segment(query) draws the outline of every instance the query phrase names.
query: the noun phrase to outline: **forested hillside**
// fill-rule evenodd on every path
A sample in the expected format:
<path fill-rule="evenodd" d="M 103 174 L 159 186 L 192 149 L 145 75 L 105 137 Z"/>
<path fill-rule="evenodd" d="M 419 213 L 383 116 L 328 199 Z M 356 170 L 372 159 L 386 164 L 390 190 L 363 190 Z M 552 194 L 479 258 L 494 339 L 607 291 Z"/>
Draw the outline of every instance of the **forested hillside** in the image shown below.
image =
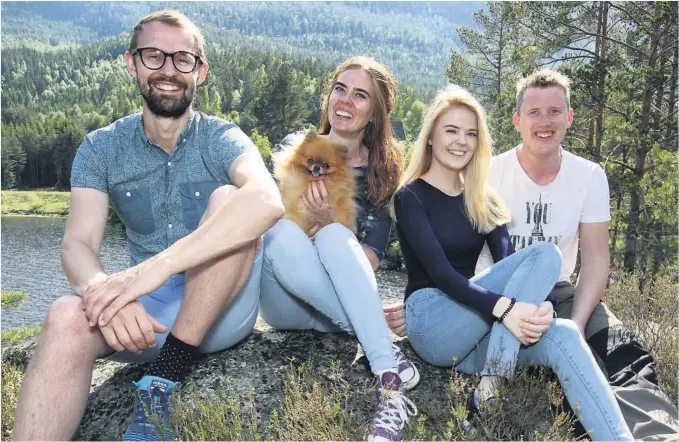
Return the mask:
<path fill-rule="evenodd" d="M 218 48 L 224 40 L 285 52 L 296 58 L 313 56 L 329 64 L 335 64 L 351 55 L 370 54 L 393 69 L 401 81 L 424 90 L 443 86 L 450 48 L 458 42 L 455 30 L 458 25 L 470 25 L 473 11 L 484 5 L 478 2 L 437 3 L 421 2 L 162 2 L 3 2 L 2 7 L 2 30 L 3 46 L 22 44 L 29 40 L 46 45 L 57 46 L 72 43 L 91 43 L 96 40 L 129 31 L 136 20 L 151 11 L 164 8 L 178 9 L 201 24 L 205 30 L 208 44 Z"/>
<path fill-rule="evenodd" d="M 515 103 L 515 83 L 523 74 L 542 66 L 556 66 L 571 79 L 571 105 L 575 111 L 575 119 L 564 143 L 567 149 L 602 165 L 608 177 L 611 194 L 612 221 L 610 227 L 613 261 L 626 269 L 653 273 L 670 264 L 676 271 L 677 255 L 677 145 L 677 88 L 678 84 L 677 5 L 671 2 L 498 2 L 489 4 L 487 10 L 475 14 L 476 28 L 458 28 L 463 50 L 453 50 L 448 75 L 450 81 L 465 86 L 482 99 L 490 113 L 491 126 L 497 149 L 501 151 L 515 146 L 520 140 L 510 123 Z"/>
<path fill-rule="evenodd" d="M 436 89 L 448 80 L 465 86 L 482 99 L 488 111 L 497 151 L 510 149 L 520 141 L 510 121 L 514 108 L 514 84 L 521 75 L 543 65 L 557 68 L 572 78 L 572 105 L 577 116 L 565 142 L 567 149 L 601 164 L 610 178 L 612 217 L 610 229 L 614 263 L 629 270 L 656 271 L 677 266 L 677 7 L 669 2 L 642 3 L 592 2 L 471 3 L 379 2 L 251 2 L 142 3 L 134 2 L 3 2 L 2 9 L 2 188 L 68 187 L 72 158 L 84 134 L 140 109 L 141 101 L 135 84 L 127 72 L 122 59 L 132 25 L 147 12 L 164 7 L 176 7 L 200 23 L 206 33 L 210 66 L 207 84 L 199 89 L 196 108 L 234 120 L 251 136 L 265 156 L 286 133 L 318 122 L 321 87 L 336 63 L 352 54 L 369 54 L 388 65 L 401 83 L 393 119 L 403 121 L 409 139 L 416 135 L 426 106 Z"/>

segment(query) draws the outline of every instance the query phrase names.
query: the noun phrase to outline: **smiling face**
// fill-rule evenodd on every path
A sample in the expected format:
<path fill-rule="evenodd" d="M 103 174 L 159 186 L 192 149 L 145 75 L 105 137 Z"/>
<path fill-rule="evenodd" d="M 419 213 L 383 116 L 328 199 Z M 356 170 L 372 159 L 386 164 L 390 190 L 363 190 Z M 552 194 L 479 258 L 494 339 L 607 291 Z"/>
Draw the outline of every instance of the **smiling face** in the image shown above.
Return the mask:
<path fill-rule="evenodd" d="M 340 73 L 334 85 L 328 101 L 328 119 L 333 132 L 353 134 L 364 130 L 372 118 L 375 104 L 375 94 L 373 82 L 368 72 L 361 68 L 351 68 Z"/>
<path fill-rule="evenodd" d="M 523 147 L 534 156 L 547 157 L 557 154 L 568 129 L 572 125 L 573 115 L 573 110 L 568 107 L 565 93 L 563 88 L 559 86 L 550 86 L 545 88 L 535 87 L 530 87 L 525 90 L 519 113 L 514 113 L 514 125 L 517 131 L 521 134 Z"/>
<path fill-rule="evenodd" d="M 477 147 L 479 134 L 477 117 L 475 111 L 464 105 L 453 105 L 445 111 L 437 118 L 428 141 L 432 150 L 432 165 L 440 166 L 452 171 L 460 171 L 464 169 L 472 158 Z"/>
<path fill-rule="evenodd" d="M 195 97 L 197 85 L 203 82 L 207 73 L 208 65 L 200 62 L 193 72 L 186 74 L 176 70 L 171 59 L 167 57 L 163 66 L 157 70 L 153 70 L 146 68 L 140 59 L 139 53 L 133 56 L 127 51 L 125 55 L 129 72 L 136 77 L 139 89 L 147 107 L 155 116 L 170 118 L 178 118 L 186 112 Z M 196 54 L 195 39 L 191 32 L 183 28 L 169 25 L 158 21 L 153 21 L 145 24 L 138 36 L 137 47 L 153 47 L 169 53 L 184 51 Z"/>

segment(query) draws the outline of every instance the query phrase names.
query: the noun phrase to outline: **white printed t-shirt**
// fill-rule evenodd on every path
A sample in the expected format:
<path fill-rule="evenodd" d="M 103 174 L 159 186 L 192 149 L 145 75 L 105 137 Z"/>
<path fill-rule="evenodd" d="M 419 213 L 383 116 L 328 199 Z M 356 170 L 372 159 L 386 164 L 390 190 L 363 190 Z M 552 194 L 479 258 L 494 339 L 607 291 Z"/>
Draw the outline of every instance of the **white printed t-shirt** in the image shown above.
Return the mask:
<path fill-rule="evenodd" d="M 579 241 L 579 224 L 610 221 L 609 189 L 606 175 L 600 165 L 570 153 L 562 149 L 563 154 L 561 167 L 554 181 L 547 185 L 541 186 L 532 181 L 520 165 L 517 155 L 517 147 L 492 158 L 489 181 L 492 188 L 498 193 L 511 212 L 512 222 L 507 226 L 512 243 L 517 251 L 537 241 L 548 241 L 560 247 L 563 257 L 560 281 L 569 281 L 575 268 Z M 476 274 L 494 264 L 489 249 L 485 245 L 476 267 Z"/>

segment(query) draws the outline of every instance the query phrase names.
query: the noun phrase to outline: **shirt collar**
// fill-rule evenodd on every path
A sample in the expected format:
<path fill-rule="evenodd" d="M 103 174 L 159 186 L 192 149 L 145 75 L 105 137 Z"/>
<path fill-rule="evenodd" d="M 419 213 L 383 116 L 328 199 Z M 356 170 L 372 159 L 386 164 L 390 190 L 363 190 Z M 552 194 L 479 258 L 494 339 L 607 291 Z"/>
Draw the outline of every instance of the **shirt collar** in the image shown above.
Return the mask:
<path fill-rule="evenodd" d="M 191 113 L 188 121 L 186 126 L 179 136 L 177 142 L 177 148 L 184 144 L 183 141 L 191 135 L 193 130 L 196 125 L 197 117 L 199 113 L 191 108 Z M 158 147 L 154 142 L 150 140 L 145 132 L 143 124 L 143 116 L 141 112 L 137 114 L 138 120 L 137 126 L 138 132 L 144 144 L 154 147 Z"/>

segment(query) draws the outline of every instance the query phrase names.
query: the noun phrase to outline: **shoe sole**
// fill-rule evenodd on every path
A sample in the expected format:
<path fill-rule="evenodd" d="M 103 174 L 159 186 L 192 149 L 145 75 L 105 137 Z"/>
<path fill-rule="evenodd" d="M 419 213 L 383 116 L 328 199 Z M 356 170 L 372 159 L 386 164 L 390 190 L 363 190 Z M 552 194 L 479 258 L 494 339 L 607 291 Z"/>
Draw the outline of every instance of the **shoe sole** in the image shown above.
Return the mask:
<path fill-rule="evenodd" d="M 418 384 L 420 380 L 420 376 L 419 372 L 415 366 L 414 369 L 414 376 L 410 379 L 406 381 L 402 381 L 404 382 L 404 386 L 406 390 L 410 390 L 414 388 Z"/>

